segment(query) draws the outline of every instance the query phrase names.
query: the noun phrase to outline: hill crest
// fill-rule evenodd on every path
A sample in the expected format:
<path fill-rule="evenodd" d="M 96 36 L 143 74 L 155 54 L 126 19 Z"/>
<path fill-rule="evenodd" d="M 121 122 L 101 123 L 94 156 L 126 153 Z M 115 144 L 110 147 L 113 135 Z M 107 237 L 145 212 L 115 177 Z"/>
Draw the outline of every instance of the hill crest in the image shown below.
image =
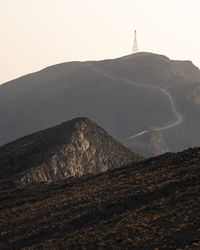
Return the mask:
<path fill-rule="evenodd" d="M 114 168 L 119 167 L 125 164 L 142 159 L 142 157 L 132 152 L 113 138 L 103 129 L 93 122 L 86 118 L 77 118 L 72 120 L 42 131 L 30 135 L 17 140 L 0 148 L 0 160 L 2 163 L 1 170 L 4 175 L 11 176 L 15 179 L 16 178 L 18 183 L 23 183 L 25 184 L 34 182 L 39 183 L 44 182 L 48 183 L 60 181 L 67 178 L 74 177 L 80 177 L 89 174 L 96 174 Z"/>

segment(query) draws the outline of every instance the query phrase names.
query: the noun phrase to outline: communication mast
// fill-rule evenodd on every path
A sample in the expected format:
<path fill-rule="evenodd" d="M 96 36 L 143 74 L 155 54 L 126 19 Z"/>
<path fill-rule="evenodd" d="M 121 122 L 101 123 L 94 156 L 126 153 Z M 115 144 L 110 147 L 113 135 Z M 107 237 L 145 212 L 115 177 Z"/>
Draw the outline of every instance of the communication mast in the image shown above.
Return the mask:
<path fill-rule="evenodd" d="M 137 53 L 139 51 L 138 47 L 137 38 L 137 34 L 135 29 L 134 34 L 134 42 L 133 49 L 133 53 Z"/>

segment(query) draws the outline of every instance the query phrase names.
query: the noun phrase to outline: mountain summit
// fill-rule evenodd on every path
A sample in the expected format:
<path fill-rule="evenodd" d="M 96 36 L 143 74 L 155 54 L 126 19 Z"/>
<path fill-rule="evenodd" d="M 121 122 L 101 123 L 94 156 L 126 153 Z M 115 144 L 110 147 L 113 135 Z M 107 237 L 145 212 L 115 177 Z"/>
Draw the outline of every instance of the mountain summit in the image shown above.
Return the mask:
<path fill-rule="evenodd" d="M 48 183 L 55 182 L 71 177 L 80 177 L 89 174 L 97 174 L 106 170 L 116 168 L 134 161 L 141 160 L 142 157 L 132 152 L 114 139 L 104 130 L 95 123 L 86 118 L 77 118 L 46 130 L 38 132 L 15 141 L 0 148 L 0 152 L 1 172 L 4 177 L 13 177 L 15 182 L 27 184 L 28 183 L 39 183 L 44 182 Z"/>
<path fill-rule="evenodd" d="M 4 84 L 0 86 L 0 145 L 7 143 L 29 134 L 60 124 L 64 121 L 73 119 L 77 113 L 96 122 L 112 136 L 136 152 L 135 139 L 126 141 L 126 138 L 136 138 L 135 135 L 140 134 L 144 131 L 153 131 L 159 127 L 158 141 L 163 143 L 157 146 L 156 152 L 162 152 L 166 149 L 175 152 L 193 146 L 199 146 L 199 139 L 195 136 L 199 133 L 200 111 L 199 113 L 200 97 L 199 85 L 200 79 L 200 70 L 189 61 L 181 61 L 171 60 L 166 56 L 143 52 L 111 60 L 79 62 L 72 62 L 55 65 Z M 145 156 L 154 155 L 151 143 L 155 139 L 150 139 L 149 143 L 137 153 L 150 152 Z"/>
<path fill-rule="evenodd" d="M 123 76 L 136 82 L 156 84 L 162 86 L 188 83 L 200 81 L 200 70 L 190 61 L 171 60 L 166 56 L 152 53 L 144 52 L 140 52 L 135 54 L 134 54 L 119 58 L 118 60 L 114 59 L 115 63 L 112 63 L 110 70 L 117 75 Z M 101 62 L 97 63 L 101 65 Z"/>

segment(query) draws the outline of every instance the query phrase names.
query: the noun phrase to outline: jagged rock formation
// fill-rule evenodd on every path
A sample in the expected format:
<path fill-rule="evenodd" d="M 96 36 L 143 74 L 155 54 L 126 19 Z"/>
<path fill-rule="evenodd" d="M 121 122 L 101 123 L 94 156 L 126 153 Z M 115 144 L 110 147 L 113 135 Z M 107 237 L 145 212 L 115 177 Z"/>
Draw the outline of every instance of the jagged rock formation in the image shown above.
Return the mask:
<path fill-rule="evenodd" d="M 145 130 L 152 130 L 152 128 L 164 126 L 176 120 L 169 98 L 159 88 L 167 90 L 172 96 L 177 107 L 181 112 L 184 117 L 181 126 L 172 128 L 167 131 L 162 131 L 163 140 L 167 143 L 167 149 L 174 152 L 193 146 L 198 146 L 200 141 L 196 135 L 199 134 L 199 107 L 200 93 L 197 89 L 198 84 L 194 84 L 200 81 L 200 70 L 189 61 L 179 61 L 171 60 L 165 56 L 142 52 L 116 59 L 99 61 L 77 62 L 70 62 L 52 66 L 38 72 L 30 74 L 10 82 L 0 85 L 0 146 L 21 137 L 49 127 L 54 126 L 64 121 L 73 119 L 78 111 L 83 116 L 92 119 L 109 132 L 108 133 L 119 141 L 124 142 L 124 139 Z M 145 153 L 148 149 L 145 145 L 141 152 Z M 130 148 L 135 152 L 136 148 Z M 132 84 L 135 81 L 136 85 Z"/>
<path fill-rule="evenodd" d="M 54 127 L 36 133 L 20 139 L 4 146 L 0 148 L 1 173 L 8 176 L 10 175 L 16 178 L 15 182 L 23 184 L 32 183 L 39 183 L 44 182 L 48 183 L 55 182 L 71 177 L 80 177 L 89 174 L 97 174 L 113 168 L 116 168 L 128 163 L 142 159 L 142 157 L 132 152 L 126 148 L 120 143 L 107 134 L 107 132 L 91 121 L 86 118 L 78 118 Z"/>
<path fill-rule="evenodd" d="M 22 188 L 3 185 L 0 189 L 0 249 L 123 249 L 200 249 L 200 230 L 199 226 L 200 212 L 200 180 L 200 148 L 194 148 L 175 154 L 169 153 L 124 167 L 108 171 L 96 176 L 69 180 L 64 183 L 56 185 L 33 185 Z"/>
<path fill-rule="evenodd" d="M 123 143 L 127 145 L 127 147 L 134 149 L 137 152 L 141 154 L 142 153 L 147 157 L 153 156 L 151 155 L 157 156 L 169 151 L 169 149 L 166 141 L 162 134 L 162 133 L 163 132 L 150 130 L 150 131 L 147 132 L 133 139 L 126 139 Z"/>

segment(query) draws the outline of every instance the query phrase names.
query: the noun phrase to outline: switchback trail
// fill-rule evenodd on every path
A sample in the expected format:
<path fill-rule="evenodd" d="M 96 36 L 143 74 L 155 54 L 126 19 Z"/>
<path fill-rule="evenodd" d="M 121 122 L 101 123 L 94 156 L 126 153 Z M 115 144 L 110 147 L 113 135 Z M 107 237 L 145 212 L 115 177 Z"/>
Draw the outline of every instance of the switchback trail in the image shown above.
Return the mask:
<path fill-rule="evenodd" d="M 94 72 L 102 75 L 110 79 L 115 81 L 122 82 L 122 81 L 138 87 L 148 89 L 152 89 L 156 90 L 160 92 L 167 97 L 169 101 L 173 112 L 176 118 L 176 120 L 171 122 L 171 123 L 164 126 L 151 129 L 143 131 L 135 135 L 133 135 L 127 138 L 128 139 L 133 139 L 137 137 L 150 131 L 150 130 L 157 131 L 163 131 L 177 126 L 181 124 L 183 120 L 183 117 L 181 113 L 179 113 L 175 103 L 172 96 L 169 91 L 163 88 L 150 84 L 137 83 L 135 82 L 124 78 L 118 77 L 113 76 L 109 71 L 107 72 L 101 69 L 100 69 L 89 63 L 85 64 L 87 65 L 88 69 Z"/>

